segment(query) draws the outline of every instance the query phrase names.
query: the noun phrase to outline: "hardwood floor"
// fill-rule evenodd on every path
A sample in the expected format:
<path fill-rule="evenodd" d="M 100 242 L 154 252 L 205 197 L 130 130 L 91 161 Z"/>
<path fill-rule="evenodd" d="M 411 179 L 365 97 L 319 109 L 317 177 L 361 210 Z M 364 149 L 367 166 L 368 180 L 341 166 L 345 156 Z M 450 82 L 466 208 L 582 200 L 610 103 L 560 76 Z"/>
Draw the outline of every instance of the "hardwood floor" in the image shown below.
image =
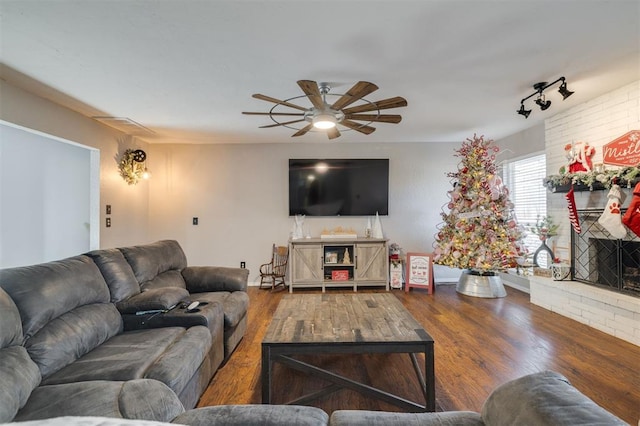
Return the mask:
<path fill-rule="evenodd" d="M 391 291 L 435 339 L 436 411 L 463 410 L 480 411 L 484 401 L 493 389 L 502 383 L 530 373 L 550 369 L 565 375 L 573 385 L 597 403 L 629 423 L 636 425 L 640 417 L 640 347 L 631 344 L 529 303 L 529 295 L 507 287 L 508 297 L 499 299 L 484 299 L 457 294 L 453 285 L 438 286 L 433 296 L 421 290 L 412 290 L 409 294 L 399 290 Z M 226 365 L 219 369 L 197 406 L 261 403 L 260 378 L 261 340 L 284 291 L 273 293 L 250 286 L 249 327 L 241 343 Z M 409 358 L 406 354 L 359 356 L 350 355 L 315 357 L 311 360 L 331 370 L 421 403 L 419 387 Z M 325 385 L 277 364 L 274 394 L 277 403 L 284 403 Z M 341 390 L 311 403 L 329 412 L 343 408 L 398 411 L 396 407 L 363 397 L 353 391 Z"/>

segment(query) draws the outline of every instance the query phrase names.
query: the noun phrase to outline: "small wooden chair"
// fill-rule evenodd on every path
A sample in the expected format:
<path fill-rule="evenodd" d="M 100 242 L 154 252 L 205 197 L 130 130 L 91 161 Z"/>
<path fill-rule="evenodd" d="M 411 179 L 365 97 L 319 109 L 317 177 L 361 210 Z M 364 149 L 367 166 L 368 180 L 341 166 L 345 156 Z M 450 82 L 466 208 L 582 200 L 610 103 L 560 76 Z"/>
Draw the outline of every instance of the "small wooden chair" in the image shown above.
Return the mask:
<path fill-rule="evenodd" d="M 262 289 L 265 282 L 268 284 L 270 282 L 272 291 L 281 284 L 283 288 L 286 286 L 285 281 L 289 250 L 287 246 L 276 246 L 274 243 L 272 251 L 272 257 L 271 262 L 260 265 L 260 275 L 261 279 L 259 288 Z"/>

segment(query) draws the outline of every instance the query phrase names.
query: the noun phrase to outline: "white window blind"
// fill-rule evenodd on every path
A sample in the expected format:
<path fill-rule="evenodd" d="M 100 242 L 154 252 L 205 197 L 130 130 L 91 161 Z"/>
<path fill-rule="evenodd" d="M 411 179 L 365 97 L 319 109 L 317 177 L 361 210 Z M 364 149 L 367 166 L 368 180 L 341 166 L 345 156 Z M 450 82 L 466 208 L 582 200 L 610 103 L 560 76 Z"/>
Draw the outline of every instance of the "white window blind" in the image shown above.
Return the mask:
<path fill-rule="evenodd" d="M 503 181 L 510 192 L 510 199 L 514 205 L 514 210 L 518 223 L 527 230 L 524 242 L 531 256 L 541 244 L 539 237 L 528 230 L 536 224 L 538 219 L 547 216 L 546 199 L 546 189 L 543 184 L 543 180 L 546 174 L 546 154 L 537 154 L 526 158 L 505 162 L 503 169 Z M 540 256 L 538 260 L 541 267 L 548 267 L 545 256 Z"/>

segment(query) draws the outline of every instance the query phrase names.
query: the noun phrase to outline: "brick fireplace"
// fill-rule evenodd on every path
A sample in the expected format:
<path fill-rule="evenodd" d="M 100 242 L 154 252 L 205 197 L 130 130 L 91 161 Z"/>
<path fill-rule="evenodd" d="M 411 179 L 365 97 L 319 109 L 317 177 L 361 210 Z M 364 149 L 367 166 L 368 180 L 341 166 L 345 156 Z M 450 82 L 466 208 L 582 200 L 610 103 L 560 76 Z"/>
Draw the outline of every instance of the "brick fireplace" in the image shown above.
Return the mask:
<path fill-rule="evenodd" d="M 572 229 L 569 218 L 565 194 L 548 192 L 547 197 L 547 212 L 560 226 L 559 235 L 555 238 L 556 256 L 567 262 L 573 262 L 573 276 L 571 280 L 559 281 L 535 276 L 530 278 L 530 299 L 532 303 L 581 322 L 599 330 L 640 346 L 640 239 L 629 231 L 627 237 L 619 241 L 612 238 L 597 222 L 607 202 L 607 190 L 587 190 L 574 193 L 583 232 L 572 242 Z M 629 131 L 640 129 L 640 80 L 612 92 L 576 106 L 545 120 L 545 152 L 547 159 L 547 175 L 556 174 L 560 168 L 566 165 L 564 145 L 574 142 L 585 142 L 596 149 L 592 159 L 594 164 L 603 164 L 602 148 L 606 144 Z M 622 208 L 627 207 L 632 196 L 630 188 L 622 188 L 628 197 Z"/>

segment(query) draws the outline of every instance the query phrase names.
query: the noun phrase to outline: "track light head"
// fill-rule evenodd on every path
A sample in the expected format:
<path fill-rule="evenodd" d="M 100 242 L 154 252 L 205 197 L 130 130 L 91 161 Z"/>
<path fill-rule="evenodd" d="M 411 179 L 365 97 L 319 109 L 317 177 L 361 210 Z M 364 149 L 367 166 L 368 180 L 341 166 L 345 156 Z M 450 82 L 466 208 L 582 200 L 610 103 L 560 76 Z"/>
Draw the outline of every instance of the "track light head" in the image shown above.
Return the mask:
<path fill-rule="evenodd" d="M 545 100 L 545 96 L 544 95 L 540 95 L 535 101 L 536 104 L 540 106 L 540 109 L 544 111 L 545 110 L 549 108 L 551 104 L 551 101 L 547 100 Z"/>
<path fill-rule="evenodd" d="M 574 92 L 568 90 L 565 80 L 564 82 L 564 79 L 558 90 L 558 92 L 562 95 L 563 99 L 564 100 L 573 94 Z"/>
<path fill-rule="evenodd" d="M 527 119 L 531 112 L 531 110 L 525 110 L 524 104 L 521 104 L 521 106 L 519 110 L 516 112 L 521 115 L 523 115 Z"/>

